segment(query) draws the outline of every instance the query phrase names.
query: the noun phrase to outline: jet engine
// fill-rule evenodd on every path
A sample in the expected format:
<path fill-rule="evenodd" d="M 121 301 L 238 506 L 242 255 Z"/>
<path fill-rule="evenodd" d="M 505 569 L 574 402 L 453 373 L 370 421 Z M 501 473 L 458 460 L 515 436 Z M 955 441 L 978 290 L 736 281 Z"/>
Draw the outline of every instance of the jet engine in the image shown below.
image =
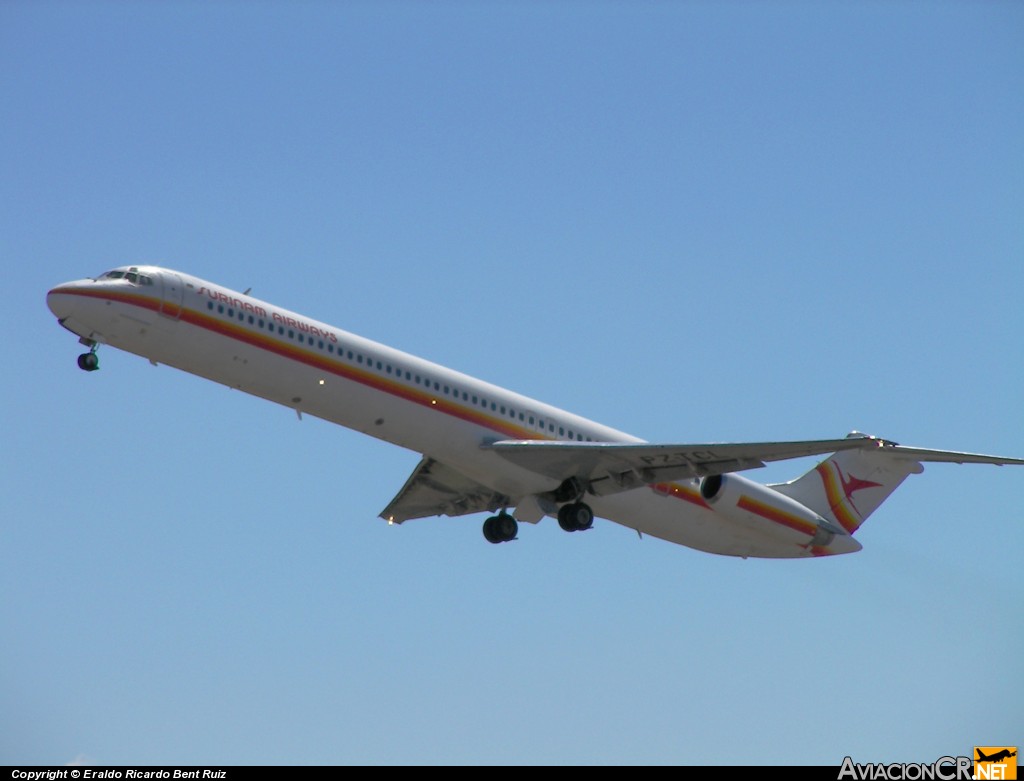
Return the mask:
<path fill-rule="evenodd" d="M 725 517 L 748 526 L 754 526 L 778 536 L 818 546 L 826 546 L 830 544 L 838 531 L 816 513 L 800 503 L 766 486 L 735 474 L 706 476 L 700 482 L 700 495 L 714 511 Z"/>

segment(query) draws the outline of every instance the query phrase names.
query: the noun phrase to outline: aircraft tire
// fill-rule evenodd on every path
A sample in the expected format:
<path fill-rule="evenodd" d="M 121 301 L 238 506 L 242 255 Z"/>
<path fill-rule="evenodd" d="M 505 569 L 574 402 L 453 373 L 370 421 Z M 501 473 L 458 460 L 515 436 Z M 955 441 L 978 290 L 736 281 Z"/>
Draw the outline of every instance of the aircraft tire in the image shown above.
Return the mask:
<path fill-rule="evenodd" d="M 483 535 L 487 541 L 493 544 L 497 544 L 503 541 L 498 535 L 495 527 L 497 518 L 495 517 L 488 517 L 483 524 Z"/>
<path fill-rule="evenodd" d="M 560 528 L 567 532 L 573 532 L 577 530 L 571 514 L 572 504 L 566 504 L 559 508 L 557 515 L 557 517 Z"/>
<path fill-rule="evenodd" d="M 587 504 L 580 502 L 574 502 L 561 507 L 558 512 L 558 521 L 561 528 L 566 531 L 571 532 L 586 530 L 592 528 L 594 517 L 593 512 Z"/>
<path fill-rule="evenodd" d="M 80 354 L 77 360 L 79 368 L 85 371 L 94 371 L 98 369 L 98 358 L 95 353 L 91 352 Z"/>
<path fill-rule="evenodd" d="M 586 503 L 578 502 L 573 505 L 573 518 L 575 525 L 577 531 L 582 531 L 590 529 L 593 526 L 594 516 L 592 509 Z"/>
<path fill-rule="evenodd" d="M 518 524 L 514 517 L 505 513 L 502 513 L 494 519 L 494 527 L 501 542 L 506 542 L 514 540 L 518 531 Z"/>

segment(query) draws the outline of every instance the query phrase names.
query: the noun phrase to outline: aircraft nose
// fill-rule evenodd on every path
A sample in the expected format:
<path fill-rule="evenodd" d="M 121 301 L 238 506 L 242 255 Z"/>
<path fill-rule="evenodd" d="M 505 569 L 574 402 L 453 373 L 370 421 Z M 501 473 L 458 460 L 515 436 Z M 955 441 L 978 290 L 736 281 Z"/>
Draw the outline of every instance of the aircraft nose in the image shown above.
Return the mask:
<path fill-rule="evenodd" d="M 69 304 L 77 283 L 70 282 L 58 285 L 50 290 L 47 294 L 46 301 L 48 307 L 55 316 L 59 319 L 67 317 L 69 313 Z"/>
<path fill-rule="evenodd" d="M 78 279 L 72 282 L 59 285 L 46 294 L 46 304 L 59 320 L 70 317 L 77 301 L 81 301 L 81 294 L 86 285 L 92 285 L 92 279 Z"/>

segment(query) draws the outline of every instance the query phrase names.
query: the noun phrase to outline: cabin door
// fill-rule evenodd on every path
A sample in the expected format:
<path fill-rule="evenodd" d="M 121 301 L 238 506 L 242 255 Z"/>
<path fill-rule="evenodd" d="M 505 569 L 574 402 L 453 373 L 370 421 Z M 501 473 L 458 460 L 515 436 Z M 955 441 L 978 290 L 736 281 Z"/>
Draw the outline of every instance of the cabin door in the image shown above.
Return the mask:
<path fill-rule="evenodd" d="M 160 314 L 175 321 L 180 319 L 183 303 L 184 286 L 180 276 L 176 272 L 166 271 L 161 274 L 162 284 L 162 296 L 160 310 Z"/>

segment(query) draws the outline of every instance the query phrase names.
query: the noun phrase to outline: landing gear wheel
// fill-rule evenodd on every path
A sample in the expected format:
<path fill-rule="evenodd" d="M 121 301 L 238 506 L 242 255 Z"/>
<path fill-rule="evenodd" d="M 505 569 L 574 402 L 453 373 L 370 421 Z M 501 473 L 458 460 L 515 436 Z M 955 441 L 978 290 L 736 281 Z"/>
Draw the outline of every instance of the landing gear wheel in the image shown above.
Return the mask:
<path fill-rule="evenodd" d="M 80 355 L 77 360 L 79 368 L 89 372 L 97 370 L 99 368 L 98 361 L 98 357 L 95 352 L 88 352 Z"/>
<path fill-rule="evenodd" d="M 568 532 L 582 531 L 592 528 L 594 517 L 593 512 L 587 504 L 580 502 L 574 502 L 561 507 L 558 512 L 558 521 L 561 528 Z"/>
<path fill-rule="evenodd" d="M 572 532 L 577 531 L 571 516 L 571 504 L 567 504 L 559 508 L 557 515 L 557 517 L 560 528 L 567 532 Z"/>
<path fill-rule="evenodd" d="M 575 504 L 573 513 L 577 531 L 584 531 L 589 529 L 593 526 L 594 516 L 592 509 L 585 503 L 580 502 Z"/>
<path fill-rule="evenodd" d="M 518 531 L 518 524 L 514 517 L 505 513 L 503 513 L 495 517 L 495 527 L 503 542 L 511 541 L 515 539 Z"/>
<path fill-rule="evenodd" d="M 490 517 L 485 520 L 483 526 L 483 534 L 486 540 L 494 545 L 503 541 L 498 537 L 494 528 L 495 525 L 496 517 Z"/>
<path fill-rule="evenodd" d="M 518 524 L 512 516 L 505 513 L 500 514 L 486 519 L 483 525 L 483 533 L 486 540 L 493 544 L 511 541 L 515 539 L 518 531 Z"/>

